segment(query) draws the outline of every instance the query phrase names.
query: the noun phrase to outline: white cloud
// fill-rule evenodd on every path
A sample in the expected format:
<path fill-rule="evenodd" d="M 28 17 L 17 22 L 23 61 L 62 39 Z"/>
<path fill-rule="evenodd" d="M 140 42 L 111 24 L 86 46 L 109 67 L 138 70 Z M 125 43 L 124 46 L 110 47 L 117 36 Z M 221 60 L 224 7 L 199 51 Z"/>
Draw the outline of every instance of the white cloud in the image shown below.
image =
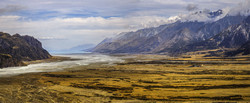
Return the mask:
<path fill-rule="evenodd" d="M 183 22 L 187 21 L 191 21 L 206 22 L 213 22 L 218 20 L 226 16 L 227 15 L 229 10 L 227 9 L 229 8 L 224 8 L 226 9 L 222 9 L 222 14 L 215 17 L 211 17 L 211 15 L 209 14 L 211 11 L 207 9 L 204 9 L 203 11 L 188 13 L 190 14 L 183 14 L 179 15 L 180 20 Z M 217 11 L 213 11 L 211 12 L 215 12 Z"/>
<path fill-rule="evenodd" d="M 186 8 L 186 10 L 191 11 L 197 10 L 198 9 L 198 5 L 196 4 L 188 4 Z"/>
<path fill-rule="evenodd" d="M 58 37 L 46 36 L 48 37 L 37 37 L 37 39 L 42 40 L 68 40 L 66 38 L 62 38 Z"/>
<path fill-rule="evenodd" d="M 236 5 L 235 3 L 240 1 L 232 0 L 73 0 L 75 1 L 69 0 L 1 0 L 0 5 L 0 13 L 5 14 L 0 16 L 0 31 L 11 33 L 11 34 L 18 33 L 25 35 L 31 35 L 42 40 L 44 46 L 48 49 L 63 49 L 78 45 L 88 43 L 86 44 L 92 43 L 97 44 L 106 37 L 110 37 L 121 32 L 131 31 L 143 28 L 159 26 L 159 25 L 173 22 L 180 19 L 184 15 L 178 16 L 175 15 L 188 13 L 184 8 L 189 4 L 197 4 L 201 9 L 208 8 L 212 10 L 221 9 L 229 6 Z M 205 13 L 197 16 L 188 16 L 188 18 L 203 20 L 207 19 Z M 25 11 L 24 9 L 20 7 L 25 7 Z M 7 11 L 12 13 L 8 14 Z M 13 6 L 7 6 L 9 5 L 15 5 Z"/>
<path fill-rule="evenodd" d="M 0 25 L 1 31 L 7 32 L 13 34 L 18 33 L 24 35 L 31 35 L 39 39 L 43 42 L 45 47 L 49 49 L 62 49 L 69 48 L 73 46 L 82 44 L 87 43 L 92 43 L 96 44 L 106 37 L 110 37 L 121 32 L 131 31 L 143 28 L 151 27 L 155 27 L 164 24 L 174 22 L 174 17 L 170 18 L 170 21 L 167 17 L 151 16 L 128 17 L 115 17 L 105 18 L 101 17 L 71 18 L 53 18 L 46 20 L 31 21 L 27 20 L 23 17 L 19 16 L 0 16 Z M 63 42 L 61 44 L 58 42 Z"/>
<path fill-rule="evenodd" d="M 250 15 L 250 1 L 249 0 L 245 0 L 247 1 L 240 3 L 235 7 L 232 8 L 229 12 L 230 15 L 242 15 L 246 16 Z"/>
<path fill-rule="evenodd" d="M 26 13 L 31 13 L 25 16 L 39 15 L 39 11 L 51 11 L 56 12 L 54 16 L 64 16 L 70 14 L 79 14 L 89 16 L 99 16 L 103 17 L 120 16 L 137 15 L 144 16 L 154 15 L 163 16 L 170 17 L 168 16 L 178 15 L 181 11 L 185 13 L 185 9 L 188 3 L 189 4 L 198 4 L 201 9 L 208 8 L 212 10 L 220 9 L 225 7 L 234 5 L 243 0 L 187 0 L 73 0 L 75 1 L 69 0 L 16 0 L 1 0 L 0 6 L 2 7 L 6 7 L 6 5 L 16 5 L 21 7 L 25 7 Z M 40 14 L 42 16 L 45 14 Z"/>
<path fill-rule="evenodd" d="M 5 7 L 1 8 L 0 9 L 0 14 L 6 14 L 20 11 L 24 9 L 25 9 L 25 7 L 18 5 L 6 5 Z"/>

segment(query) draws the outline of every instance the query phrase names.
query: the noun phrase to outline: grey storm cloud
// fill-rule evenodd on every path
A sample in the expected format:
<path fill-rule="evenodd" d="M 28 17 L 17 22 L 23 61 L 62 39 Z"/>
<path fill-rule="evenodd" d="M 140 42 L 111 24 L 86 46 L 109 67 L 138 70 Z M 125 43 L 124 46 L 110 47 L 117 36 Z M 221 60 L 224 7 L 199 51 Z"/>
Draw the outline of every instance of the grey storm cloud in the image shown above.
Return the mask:
<path fill-rule="evenodd" d="M 186 8 L 186 10 L 191 11 L 197 10 L 198 9 L 198 5 L 196 4 L 188 4 Z"/>
<path fill-rule="evenodd" d="M 17 12 L 22 10 L 26 8 L 25 7 L 18 5 L 8 5 L 2 8 L 0 8 L 0 14 L 4 14 L 8 13 Z"/>

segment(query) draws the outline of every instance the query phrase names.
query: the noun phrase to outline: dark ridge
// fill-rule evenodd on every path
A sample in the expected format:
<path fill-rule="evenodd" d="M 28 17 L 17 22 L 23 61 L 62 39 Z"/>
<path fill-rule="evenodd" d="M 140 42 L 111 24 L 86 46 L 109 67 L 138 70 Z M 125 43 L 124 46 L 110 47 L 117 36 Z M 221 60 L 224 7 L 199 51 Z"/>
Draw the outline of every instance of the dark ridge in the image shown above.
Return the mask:
<path fill-rule="evenodd" d="M 16 34 L 12 36 L 10 34 L 6 33 L 0 32 L 0 68 L 12 66 L 20 66 L 25 64 L 21 62 L 24 61 L 37 60 L 50 58 L 51 56 L 46 50 L 42 48 L 42 43 L 33 37 L 25 35 L 26 36 L 21 36 L 20 34 Z"/>

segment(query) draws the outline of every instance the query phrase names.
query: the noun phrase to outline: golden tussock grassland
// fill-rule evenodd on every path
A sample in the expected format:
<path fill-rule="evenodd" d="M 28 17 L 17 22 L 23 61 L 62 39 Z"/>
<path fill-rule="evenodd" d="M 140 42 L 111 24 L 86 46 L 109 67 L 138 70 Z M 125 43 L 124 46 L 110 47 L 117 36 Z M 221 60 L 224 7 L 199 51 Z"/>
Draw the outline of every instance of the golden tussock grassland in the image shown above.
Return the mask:
<path fill-rule="evenodd" d="M 32 102 L 34 103 L 49 102 L 71 102 L 75 103 L 82 102 L 88 103 L 93 102 L 101 103 L 106 102 L 126 102 L 133 103 L 142 102 L 140 103 L 149 102 L 147 103 L 156 102 L 203 102 L 226 102 L 233 103 L 231 102 L 245 103 L 250 102 L 250 57 L 246 56 L 222 58 L 223 57 L 204 57 L 204 54 L 194 55 L 186 55 L 176 58 L 159 55 L 134 55 L 133 58 L 126 58 L 126 63 L 119 63 L 115 65 L 92 64 L 87 66 L 81 66 L 67 69 L 63 71 L 43 73 L 38 73 L 24 74 L 16 76 L 0 78 L 0 103 L 7 103 Z"/>

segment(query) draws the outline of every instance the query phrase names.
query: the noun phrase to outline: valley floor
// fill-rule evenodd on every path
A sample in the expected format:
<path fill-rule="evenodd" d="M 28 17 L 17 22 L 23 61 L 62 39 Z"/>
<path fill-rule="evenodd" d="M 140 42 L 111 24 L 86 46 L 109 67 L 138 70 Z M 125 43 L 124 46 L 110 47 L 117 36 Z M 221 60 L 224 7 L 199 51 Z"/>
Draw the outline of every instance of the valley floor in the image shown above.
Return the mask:
<path fill-rule="evenodd" d="M 127 62 L 114 65 L 93 64 L 86 66 L 81 66 L 67 69 L 64 71 L 54 72 L 38 73 L 24 74 L 16 76 L 6 77 L 0 77 L 0 103 L 10 103 L 31 102 L 36 103 L 47 102 L 81 102 L 88 103 L 95 102 L 99 103 L 108 102 L 164 102 L 224 102 L 234 103 L 236 102 L 241 103 L 250 102 L 250 56 L 244 56 L 235 58 L 203 57 L 198 55 L 189 57 L 185 56 L 182 58 L 171 58 L 166 56 L 156 55 L 137 55 L 132 58 L 125 58 Z"/>

